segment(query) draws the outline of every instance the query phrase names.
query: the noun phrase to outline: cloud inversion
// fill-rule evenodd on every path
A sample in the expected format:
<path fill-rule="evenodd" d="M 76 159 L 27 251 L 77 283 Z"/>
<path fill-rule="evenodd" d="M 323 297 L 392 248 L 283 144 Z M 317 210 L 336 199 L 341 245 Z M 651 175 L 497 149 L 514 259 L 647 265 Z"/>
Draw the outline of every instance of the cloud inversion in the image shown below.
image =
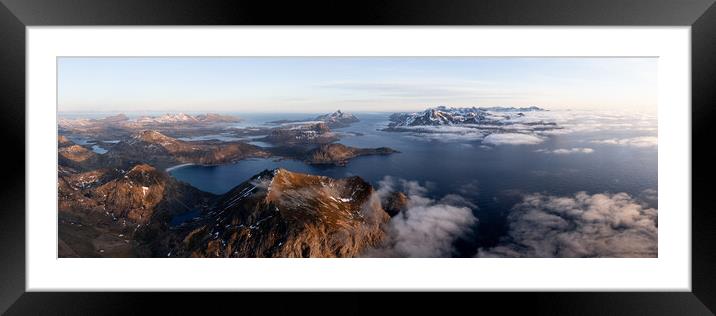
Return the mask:
<path fill-rule="evenodd" d="M 584 192 L 580 192 L 571 197 L 560 197 L 537 194 L 525 196 L 523 201 L 515 206 L 507 219 L 509 227 L 507 234 L 496 247 L 478 250 L 478 257 L 654 257 L 658 256 L 657 239 L 657 209 L 649 208 L 625 193 L 611 194 L 598 194 L 590 195 Z"/>
<path fill-rule="evenodd" d="M 658 138 L 653 136 L 644 136 L 640 137 L 629 138 L 617 139 L 612 139 L 598 140 L 592 141 L 592 143 L 601 144 L 605 144 L 627 146 L 644 148 L 651 147 L 656 147 L 658 144 Z"/>
<path fill-rule="evenodd" d="M 483 141 L 484 144 L 497 145 L 527 145 L 538 144 L 544 142 L 544 138 L 537 136 L 529 134 L 511 133 L 497 133 L 495 134 L 491 134 L 484 138 Z"/>
<path fill-rule="evenodd" d="M 563 155 L 572 154 L 576 154 L 580 153 L 585 154 L 590 154 L 594 152 L 593 148 L 588 148 L 576 147 L 574 148 L 570 148 L 566 149 L 562 148 L 553 150 L 545 149 L 539 149 L 535 151 L 537 152 L 551 154 Z"/>
<path fill-rule="evenodd" d="M 454 253 L 453 242 L 459 238 L 471 232 L 471 228 L 477 221 L 471 210 L 476 207 L 463 197 L 455 194 L 448 195 L 438 201 L 424 196 L 429 190 L 415 181 L 408 181 L 387 176 L 379 184 L 378 195 L 389 194 L 397 189 L 405 193 L 410 198 L 406 209 L 391 219 L 388 225 L 388 238 L 381 247 L 367 250 L 363 255 L 369 257 L 448 257 Z"/>

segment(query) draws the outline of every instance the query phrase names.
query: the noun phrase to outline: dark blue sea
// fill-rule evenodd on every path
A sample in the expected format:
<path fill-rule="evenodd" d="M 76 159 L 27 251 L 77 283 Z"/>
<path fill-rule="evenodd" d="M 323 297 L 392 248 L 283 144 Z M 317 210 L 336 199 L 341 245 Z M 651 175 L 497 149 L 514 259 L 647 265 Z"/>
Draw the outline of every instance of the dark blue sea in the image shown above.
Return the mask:
<path fill-rule="evenodd" d="M 217 166 L 184 166 L 170 171 L 171 175 L 202 190 L 217 194 L 224 193 L 265 169 L 284 168 L 291 171 L 322 175 L 338 178 L 357 175 L 377 186 L 379 181 L 386 176 L 415 181 L 428 188 L 428 197 L 438 199 L 448 194 L 458 194 L 475 204 L 473 211 L 479 221 L 475 230 L 474 240 L 460 241 L 462 249 L 475 249 L 474 245 L 490 246 L 505 232 L 504 217 L 524 194 L 540 193 L 558 196 L 571 196 L 580 191 L 585 191 L 591 194 L 625 192 L 638 198 L 646 189 L 657 190 L 657 146 L 632 146 L 620 144 L 594 142 L 604 140 L 656 136 L 656 120 L 642 119 L 636 122 L 631 118 L 589 116 L 570 116 L 571 131 L 544 136 L 544 142 L 532 145 L 508 145 L 486 146 L 479 140 L 458 140 L 439 136 L 423 137 L 412 134 L 380 131 L 387 124 L 389 113 L 356 113 L 360 121 L 346 128 L 335 129 L 341 136 L 340 144 L 358 147 L 390 147 L 401 152 L 387 156 L 369 156 L 352 159 L 347 166 L 311 166 L 300 161 L 268 159 L 250 159 L 233 164 Z M 241 126 L 260 125 L 269 120 L 306 118 L 316 115 L 241 115 L 248 120 Z M 544 152 L 572 148 L 591 148 L 591 153 L 554 154 Z M 655 200 L 644 200 L 652 207 L 657 207 Z"/>

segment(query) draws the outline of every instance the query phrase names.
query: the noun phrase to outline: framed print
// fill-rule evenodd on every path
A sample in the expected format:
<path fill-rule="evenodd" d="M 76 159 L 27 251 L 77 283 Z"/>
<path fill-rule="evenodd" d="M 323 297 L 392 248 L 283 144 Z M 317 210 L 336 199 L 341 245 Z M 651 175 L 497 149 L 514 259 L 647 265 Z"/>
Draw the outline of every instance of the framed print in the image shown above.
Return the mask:
<path fill-rule="evenodd" d="M 322 292 L 337 306 L 360 299 L 347 291 L 459 291 L 475 302 L 526 301 L 536 312 L 710 314 L 714 309 L 713 216 L 705 202 L 703 187 L 710 175 L 708 141 L 713 96 L 715 12 L 711 1 L 640 3 L 609 2 L 605 5 L 542 2 L 439 5 L 435 3 L 367 5 L 337 14 L 319 14 L 309 5 L 277 11 L 245 2 L 210 8 L 187 3 L 160 5 L 104 2 L 57 4 L 5 1 L 2 13 L 4 127 L 8 136 L 10 176 L 2 225 L 5 248 L 2 305 L 10 314 L 45 313 L 93 313 L 105 306 L 148 304 L 171 310 L 189 293 L 149 294 L 107 292 L 223 292 L 200 296 L 208 301 L 224 296 L 253 311 L 265 309 L 258 299 L 271 301 L 275 291 Z M 297 301 L 315 300 L 318 294 L 289 295 Z"/>

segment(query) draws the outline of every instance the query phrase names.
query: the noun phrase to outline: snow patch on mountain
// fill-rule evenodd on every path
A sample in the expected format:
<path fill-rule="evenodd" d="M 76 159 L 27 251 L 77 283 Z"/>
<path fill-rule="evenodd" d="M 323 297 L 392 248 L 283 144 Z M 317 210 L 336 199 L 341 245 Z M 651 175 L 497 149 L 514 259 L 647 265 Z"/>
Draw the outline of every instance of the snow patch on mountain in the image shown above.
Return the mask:
<path fill-rule="evenodd" d="M 520 108 L 510 107 L 492 107 L 488 108 L 468 107 L 459 108 L 440 106 L 413 113 L 396 113 L 391 115 L 389 125 L 383 130 L 393 132 L 409 132 L 412 136 L 428 140 L 451 141 L 481 141 L 485 144 L 496 145 L 514 145 L 537 144 L 544 141 L 545 137 L 537 135 L 542 132 L 559 128 L 555 122 L 541 117 L 531 117 L 533 113 L 545 112 L 546 110 L 533 106 Z"/>

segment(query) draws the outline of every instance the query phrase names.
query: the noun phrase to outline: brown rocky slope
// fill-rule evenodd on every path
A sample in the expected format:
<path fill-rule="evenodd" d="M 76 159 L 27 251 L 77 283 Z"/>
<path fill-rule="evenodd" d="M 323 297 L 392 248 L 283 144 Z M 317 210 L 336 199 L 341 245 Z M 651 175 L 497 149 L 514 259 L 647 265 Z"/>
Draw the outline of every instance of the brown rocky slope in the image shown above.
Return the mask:
<path fill-rule="evenodd" d="M 277 169 L 260 173 L 222 196 L 214 208 L 202 218 L 173 232 L 173 240 L 164 242 L 168 256 L 190 257 L 355 257 L 365 248 L 378 245 L 385 236 L 381 226 L 389 220 L 389 216 L 383 209 L 371 185 L 358 177 L 338 179 L 291 172 L 283 169 Z"/>
<path fill-rule="evenodd" d="M 79 171 L 70 167 L 60 165 L 58 173 L 58 194 L 60 257 L 74 256 L 85 257 L 135 257 L 150 256 L 149 251 L 142 246 L 153 231 L 165 228 L 172 216 L 184 212 L 207 208 L 213 196 L 173 179 L 169 175 L 146 164 L 140 164 L 125 168 L 106 168 L 85 172 Z M 140 238 L 136 238 L 138 234 L 143 234 Z"/>
<path fill-rule="evenodd" d="M 360 156 L 371 155 L 387 155 L 398 152 L 388 147 L 372 148 L 356 148 L 337 143 L 323 145 L 309 152 L 306 156 L 305 161 L 311 164 L 325 164 L 346 165 L 350 159 Z"/>
<path fill-rule="evenodd" d="M 255 146 L 242 142 L 226 142 L 220 143 L 209 141 L 199 141 L 195 142 L 183 141 L 167 136 L 157 131 L 145 130 L 136 134 L 129 140 L 120 142 L 114 146 L 106 155 L 109 164 L 121 164 L 127 161 L 139 161 L 146 162 L 156 167 L 163 168 L 182 163 L 192 163 L 210 165 L 235 162 L 250 157 L 268 157 L 270 154 Z"/>

